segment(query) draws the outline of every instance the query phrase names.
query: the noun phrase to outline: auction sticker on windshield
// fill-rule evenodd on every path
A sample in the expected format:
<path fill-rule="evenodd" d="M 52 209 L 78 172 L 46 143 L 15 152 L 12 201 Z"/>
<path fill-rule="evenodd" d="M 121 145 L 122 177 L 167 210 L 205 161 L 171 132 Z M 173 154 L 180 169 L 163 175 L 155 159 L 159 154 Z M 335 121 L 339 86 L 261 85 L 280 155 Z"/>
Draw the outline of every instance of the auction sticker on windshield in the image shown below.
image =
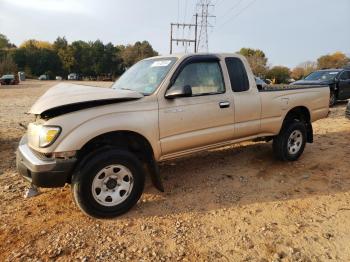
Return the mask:
<path fill-rule="evenodd" d="M 164 67 L 168 66 L 171 62 L 171 60 L 159 60 L 161 61 L 156 61 L 151 64 L 151 67 Z"/>

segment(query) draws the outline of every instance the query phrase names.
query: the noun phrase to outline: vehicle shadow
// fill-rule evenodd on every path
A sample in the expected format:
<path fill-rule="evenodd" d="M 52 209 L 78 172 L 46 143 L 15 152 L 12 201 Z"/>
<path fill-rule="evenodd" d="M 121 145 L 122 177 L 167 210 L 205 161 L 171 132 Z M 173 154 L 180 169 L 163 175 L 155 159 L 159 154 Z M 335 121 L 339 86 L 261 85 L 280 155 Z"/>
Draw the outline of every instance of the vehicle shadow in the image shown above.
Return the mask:
<path fill-rule="evenodd" d="M 341 107 L 342 107 L 348 103 L 348 100 L 339 100 L 341 101 L 337 101 L 335 105 L 333 106 L 334 108 Z"/>
<path fill-rule="evenodd" d="M 195 155 L 174 161 L 161 164 L 160 169 L 165 184 L 165 193 L 158 193 L 149 182 L 145 190 L 143 200 L 130 212 L 124 216 L 130 218 L 149 216 L 166 216 L 177 213 L 202 212 L 263 202 L 286 201 L 292 199 L 301 199 L 350 191 L 350 161 L 343 161 L 350 155 L 350 130 L 346 132 L 336 132 L 316 135 L 314 144 L 308 144 L 302 157 L 297 162 L 280 162 L 274 159 L 271 143 L 245 143 Z"/>

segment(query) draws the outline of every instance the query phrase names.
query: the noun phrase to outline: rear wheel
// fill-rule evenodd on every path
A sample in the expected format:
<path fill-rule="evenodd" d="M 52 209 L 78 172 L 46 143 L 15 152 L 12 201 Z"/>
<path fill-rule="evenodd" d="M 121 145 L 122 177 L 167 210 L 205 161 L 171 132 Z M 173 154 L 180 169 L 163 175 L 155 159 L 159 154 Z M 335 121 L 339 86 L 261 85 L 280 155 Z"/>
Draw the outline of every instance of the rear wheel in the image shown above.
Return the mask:
<path fill-rule="evenodd" d="M 136 204 L 140 197 L 143 191 L 145 179 L 144 172 L 141 163 L 134 155 L 127 151 L 115 150 L 110 149 L 102 153 L 99 153 L 90 157 L 85 163 L 87 163 L 73 176 L 72 183 L 72 189 L 75 201 L 81 210 L 88 215 L 97 218 L 109 218 L 118 216 L 126 212 Z"/>
<path fill-rule="evenodd" d="M 275 157 L 280 160 L 285 161 L 294 161 L 298 159 L 303 152 L 305 147 L 306 141 L 306 128 L 304 123 L 300 121 L 295 120 L 290 122 L 283 127 L 279 135 L 276 136 L 273 141 L 273 149 Z"/>

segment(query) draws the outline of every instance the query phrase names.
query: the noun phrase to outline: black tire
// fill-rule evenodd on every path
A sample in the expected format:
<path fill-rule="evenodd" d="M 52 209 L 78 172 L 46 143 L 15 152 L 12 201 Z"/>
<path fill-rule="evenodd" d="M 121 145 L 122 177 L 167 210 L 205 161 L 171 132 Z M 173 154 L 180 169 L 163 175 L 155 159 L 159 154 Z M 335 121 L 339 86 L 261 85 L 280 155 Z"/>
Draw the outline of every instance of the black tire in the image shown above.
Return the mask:
<path fill-rule="evenodd" d="M 99 218 L 112 218 L 123 214 L 130 210 L 137 202 L 141 196 L 144 188 L 145 180 L 145 175 L 140 161 L 130 152 L 116 149 L 107 149 L 91 155 L 84 162 L 85 164 L 76 171 L 72 178 L 72 188 L 74 199 L 79 208 L 86 214 L 92 217 Z M 106 206 L 97 201 L 92 192 L 94 178 L 105 168 L 112 165 L 121 165 L 127 168 L 131 172 L 133 185 L 126 199 L 122 202 L 112 206 Z"/>
<path fill-rule="evenodd" d="M 336 97 L 336 95 L 334 91 L 332 90 L 330 91 L 330 95 L 329 106 L 331 107 L 335 105 L 337 100 Z"/>
<path fill-rule="evenodd" d="M 295 161 L 300 157 L 304 150 L 306 142 L 306 135 L 307 135 L 305 123 L 300 121 L 294 120 L 286 123 L 280 132 L 273 140 L 273 149 L 274 155 L 278 160 L 285 161 Z M 295 150 L 295 152 L 289 152 L 294 149 L 289 150 L 289 139 L 292 134 L 301 135 L 301 139 L 300 144 L 297 145 L 298 150 Z M 293 141 L 290 142 L 293 143 Z"/>

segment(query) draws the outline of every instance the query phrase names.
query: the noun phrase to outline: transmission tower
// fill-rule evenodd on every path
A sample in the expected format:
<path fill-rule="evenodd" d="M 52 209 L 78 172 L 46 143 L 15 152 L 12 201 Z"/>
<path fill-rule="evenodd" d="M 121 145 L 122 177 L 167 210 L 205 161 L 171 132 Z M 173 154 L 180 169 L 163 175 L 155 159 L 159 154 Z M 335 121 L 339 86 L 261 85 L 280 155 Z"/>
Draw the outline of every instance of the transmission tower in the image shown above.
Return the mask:
<path fill-rule="evenodd" d="M 199 51 L 206 52 L 210 51 L 209 50 L 208 39 L 208 28 L 213 26 L 209 23 L 209 18 L 214 18 L 215 16 L 211 14 L 210 9 L 214 9 L 214 5 L 211 2 L 211 0 L 199 0 L 198 4 L 197 5 L 199 16 L 198 14 L 199 20 L 199 30 L 198 43 L 197 47 Z"/>

